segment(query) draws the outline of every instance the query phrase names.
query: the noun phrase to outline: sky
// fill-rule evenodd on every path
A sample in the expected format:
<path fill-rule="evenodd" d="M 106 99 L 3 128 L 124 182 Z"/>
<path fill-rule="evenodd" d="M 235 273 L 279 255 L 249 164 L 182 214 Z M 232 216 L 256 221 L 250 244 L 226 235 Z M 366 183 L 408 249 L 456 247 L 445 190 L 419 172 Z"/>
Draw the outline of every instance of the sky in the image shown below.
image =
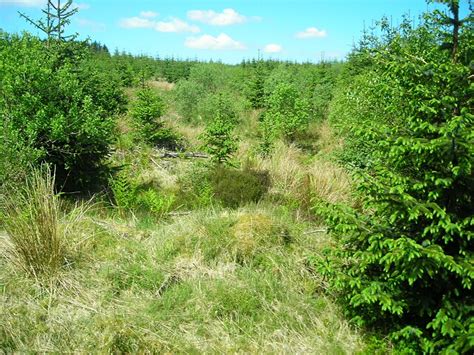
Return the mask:
<path fill-rule="evenodd" d="M 78 0 L 74 4 L 79 10 L 73 18 L 66 32 L 79 34 L 82 39 L 88 38 L 105 44 L 112 53 L 116 49 L 133 53 L 164 57 L 187 58 L 205 60 L 220 60 L 226 63 L 237 63 L 244 59 L 261 57 L 284 60 L 317 62 L 322 59 L 343 59 L 358 39 L 364 26 L 368 27 L 386 14 L 396 25 L 404 14 L 409 14 L 415 20 L 429 7 L 424 0 L 237 0 L 230 1 L 214 0 Z M 9 33 L 27 31 L 36 34 L 40 32 L 19 16 L 20 11 L 35 19 L 41 18 L 46 0 L 0 0 L 0 28 Z"/>

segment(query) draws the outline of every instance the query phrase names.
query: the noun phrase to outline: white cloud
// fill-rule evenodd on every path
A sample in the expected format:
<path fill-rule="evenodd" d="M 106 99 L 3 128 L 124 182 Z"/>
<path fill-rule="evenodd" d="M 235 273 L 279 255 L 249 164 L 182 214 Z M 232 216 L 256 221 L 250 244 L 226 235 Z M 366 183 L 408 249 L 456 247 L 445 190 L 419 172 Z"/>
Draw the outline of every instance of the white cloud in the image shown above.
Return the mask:
<path fill-rule="evenodd" d="M 161 32 L 189 32 L 196 33 L 200 32 L 200 28 L 194 25 L 191 25 L 186 22 L 176 18 L 172 18 L 170 21 L 166 22 L 157 22 L 154 28 L 158 31 Z"/>
<path fill-rule="evenodd" d="M 140 11 L 140 16 L 144 18 L 154 18 L 158 16 L 159 14 L 153 11 L 142 11 L 141 13 Z"/>
<path fill-rule="evenodd" d="M 221 50 L 242 50 L 246 47 L 241 43 L 233 39 L 227 35 L 222 33 L 216 37 L 209 35 L 203 35 L 199 37 L 190 37 L 186 39 L 185 44 L 186 47 L 196 49 Z"/>
<path fill-rule="evenodd" d="M 7 5 L 14 5 L 30 7 L 41 7 L 47 4 L 47 0 L 0 0 L 0 5 L 4 4 Z"/>
<path fill-rule="evenodd" d="M 212 10 L 194 10 L 188 11 L 187 15 L 189 19 L 202 22 L 208 24 L 218 26 L 223 26 L 243 23 L 247 21 L 246 17 L 240 14 L 233 9 L 229 8 L 223 10 L 220 14 Z"/>
<path fill-rule="evenodd" d="M 103 23 L 98 22 L 91 20 L 80 18 L 79 17 L 76 21 L 80 26 L 89 28 L 94 31 L 104 31 L 106 27 L 107 26 Z"/>
<path fill-rule="evenodd" d="M 278 44 L 267 44 L 264 48 L 264 52 L 269 53 L 277 53 L 282 51 L 282 46 Z"/>
<path fill-rule="evenodd" d="M 153 28 L 157 25 L 156 24 L 155 22 L 148 19 L 146 19 L 138 17 L 133 17 L 129 18 L 125 18 L 120 21 L 120 26 L 124 28 Z"/>
<path fill-rule="evenodd" d="M 305 30 L 296 34 L 296 37 L 301 39 L 312 38 L 322 38 L 327 36 L 327 32 L 324 30 L 320 30 L 314 27 L 310 27 Z"/>
<path fill-rule="evenodd" d="M 167 33 L 176 32 L 187 32 L 196 33 L 200 32 L 199 27 L 195 25 L 191 25 L 186 22 L 181 20 L 177 18 L 172 18 L 168 21 L 161 21 L 157 22 L 148 18 L 139 17 L 135 16 L 136 17 L 127 18 L 120 20 L 120 26 L 124 28 L 150 28 L 155 30 L 159 32 L 169 32 Z M 141 15 L 143 16 L 143 12 Z"/>

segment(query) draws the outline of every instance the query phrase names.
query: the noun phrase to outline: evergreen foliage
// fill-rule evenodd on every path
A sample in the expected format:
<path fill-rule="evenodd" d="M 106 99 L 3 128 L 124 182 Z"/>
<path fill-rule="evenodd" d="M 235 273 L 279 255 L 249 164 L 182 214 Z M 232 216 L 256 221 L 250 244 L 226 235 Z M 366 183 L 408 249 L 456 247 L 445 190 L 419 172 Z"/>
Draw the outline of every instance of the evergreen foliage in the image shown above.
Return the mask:
<path fill-rule="evenodd" d="M 356 142 L 370 141 L 368 151 L 374 159 L 361 174 L 359 190 L 364 202 L 364 214 L 345 207 L 325 209 L 332 232 L 340 238 L 344 246 L 341 256 L 345 262 L 334 264 L 339 272 L 333 283 L 344 301 L 348 311 L 358 322 L 389 333 L 399 350 L 415 352 L 436 353 L 441 351 L 467 353 L 474 349 L 474 301 L 472 289 L 474 274 L 473 254 L 474 250 L 474 171 L 474 121 L 472 113 L 472 68 L 466 54 L 473 52 L 472 25 L 466 20 L 455 36 L 438 12 L 426 17 L 425 22 L 417 28 L 413 28 L 405 21 L 398 30 L 391 28 L 386 20 L 380 23 L 384 36 L 376 42 L 372 41 L 355 56 L 359 63 L 371 63 L 359 72 L 365 83 L 376 76 L 368 87 L 359 87 L 355 95 L 364 100 L 347 103 L 368 112 L 375 108 L 377 122 L 368 122 L 373 116 L 358 115 L 360 126 L 355 128 L 351 120 L 346 127 Z M 447 51 L 443 45 L 450 32 L 452 44 Z M 449 2 L 451 9 L 456 7 L 456 2 Z"/>
<path fill-rule="evenodd" d="M 275 89 L 266 101 L 266 107 L 261 124 L 262 132 L 262 148 L 266 153 L 275 139 L 280 138 L 284 138 L 289 141 L 293 141 L 296 134 L 304 130 L 307 126 L 309 122 L 309 118 L 310 109 L 308 101 L 300 97 L 295 87 L 290 84 L 282 83 L 277 85 Z"/>
<path fill-rule="evenodd" d="M 232 156 L 238 148 L 236 138 L 233 134 L 234 124 L 225 117 L 221 116 L 217 116 L 212 122 L 208 124 L 205 131 L 201 136 L 201 138 L 204 144 L 204 150 L 211 155 L 211 160 L 219 164 L 229 164 Z"/>
<path fill-rule="evenodd" d="M 57 174 L 56 184 L 68 191 L 82 190 L 95 184 L 103 168 L 103 160 L 107 155 L 113 138 L 114 124 L 114 114 L 119 111 L 119 104 L 124 98 L 118 89 L 108 89 L 114 85 L 113 81 L 105 82 L 93 79 L 98 73 L 83 65 L 90 55 L 86 49 L 77 44 L 46 48 L 44 43 L 38 39 L 27 35 L 19 36 L 2 34 L 2 42 L 8 44 L 0 48 L 2 62 L 0 80 L 0 116 L 5 134 L 16 137 L 19 145 L 34 152 L 33 156 L 37 159 L 53 164 Z M 74 49 L 72 57 L 64 57 L 64 49 Z M 105 101 L 106 97 L 116 97 L 114 102 Z M 18 58 L 23 58 L 22 62 L 18 63 Z"/>

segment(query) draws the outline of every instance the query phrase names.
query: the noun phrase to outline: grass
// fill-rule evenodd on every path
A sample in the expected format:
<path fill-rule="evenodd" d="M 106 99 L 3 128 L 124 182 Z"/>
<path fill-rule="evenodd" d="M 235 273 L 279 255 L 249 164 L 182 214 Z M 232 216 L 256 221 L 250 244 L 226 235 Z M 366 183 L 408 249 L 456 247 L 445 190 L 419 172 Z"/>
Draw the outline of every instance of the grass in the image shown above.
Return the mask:
<path fill-rule="evenodd" d="M 54 191 L 54 177 L 47 166 L 36 170 L 27 178 L 24 188 L 19 191 L 11 191 L 3 200 L 3 212 L 4 225 L 9 238 L 10 246 L 6 251 L 13 262 L 35 277 L 44 274 L 54 273 L 64 264 L 66 251 L 65 231 L 61 229 L 60 220 L 60 214 L 61 204 L 59 198 Z"/>
<path fill-rule="evenodd" d="M 4 261 L 0 273 L 1 297 L 0 328 L 0 349 L 9 352 L 197 352 L 226 353 L 230 352 L 353 353 L 363 349 L 363 338 L 348 325 L 330 299 L 322 295 L 323 280 L 306 268 L 305 258 L 331 242 L 324 234 L 317 236 L 305 233 L 310 226 L 304 223 L 295 223 L 285 210 L 263 205 L 257 205 L 235 210 L 218 209 L 199 211 L 173 219 L 144 233 L 135 226 L 128 226 L 128 233 L 122 233 L 123 227 L 121 220 L 101 220 L 110 227 L 97 224 L 93 239 L 89 240 L 85 251 L 89 260 L 80 262 L 64 274 L 70 286 L 52 289 L 39 287 L 33 280 L 16 272 L 14 267 Z"/>
<path fill-rule="evenodd" d="M 158 150 L 133 143 L 133 129 L 127 117 L 122 117 L 117 148 L 111 160 L 114 165 L 125 167 L 122 174 L 136 186 L 151 188 L 159 197 L 176 196 L 182 199 L 172 207 L 174 213 L 122 213 L 105 201 L 93 209 L 64 205 L 53 190 L 54 181 L 49 172 L 35 172 L 19 195 L 13 195 L 4 206 L 5 216 L 3 223 L 6 233 L 0 233 L 0 352 L 118 353 L 294 353 L 350 354 L 368 351 L 367 338 L 348 323 L 335 303 L 326 293 L 326 280 L 310 265 L 315 256 L 323 256 L 323 249 L 334 247 L 334 243 L 319 227 L 317 222 L 299 212 L 310 207 L 313 198 L 335 202 L 350 201 L 350 179 L 344 172 L 320 156 L 311 159 L 296 146 L 278 142 L 272 155 L 266 159 L 252 153 L 256 148 L 255 129 L 258 112 L 254 111 L 240 126 L 242 139 L 238 158 L 246 168 L 268 173 L 271 184 L 268 192 L 259 202 L 239 203 L 231 209 L 222 207 L 211 193 L 192 197 L 185 187 L 202 182 L 198 172 L 207 166 L 191 160 L 175 159 L 160 159 Z M 191 149 L 198 148 L 197 133 L 203 128 L 184 125 L 170 107 L 170 116 L 179 120 L 175 124 L 189 140 Z M 328 127 L 322 127 L 319 132 L 321 149 L 325 154 L 331 151 L 331 133 Z M 50 282 L 37 282 L 40 275 L 50 275 Z M 155 89 L 164 92 L 172 88 L 156 84 Z"/>

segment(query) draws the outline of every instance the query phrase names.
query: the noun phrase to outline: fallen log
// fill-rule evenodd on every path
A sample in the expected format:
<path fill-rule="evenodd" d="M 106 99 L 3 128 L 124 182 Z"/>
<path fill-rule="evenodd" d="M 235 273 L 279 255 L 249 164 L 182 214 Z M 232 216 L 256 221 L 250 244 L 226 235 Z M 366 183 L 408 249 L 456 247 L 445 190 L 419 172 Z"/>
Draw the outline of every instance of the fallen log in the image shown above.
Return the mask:
<path fill-rule="evenodd" d="M 185 158 L 189 159 L 196 158 L 208 158 L 210 157 L 206 154 L 201 152 L 186 152 L 182 153 L 178 152 L 165 152 L 161 154 L 160 153 L 160 158 Z"/>

